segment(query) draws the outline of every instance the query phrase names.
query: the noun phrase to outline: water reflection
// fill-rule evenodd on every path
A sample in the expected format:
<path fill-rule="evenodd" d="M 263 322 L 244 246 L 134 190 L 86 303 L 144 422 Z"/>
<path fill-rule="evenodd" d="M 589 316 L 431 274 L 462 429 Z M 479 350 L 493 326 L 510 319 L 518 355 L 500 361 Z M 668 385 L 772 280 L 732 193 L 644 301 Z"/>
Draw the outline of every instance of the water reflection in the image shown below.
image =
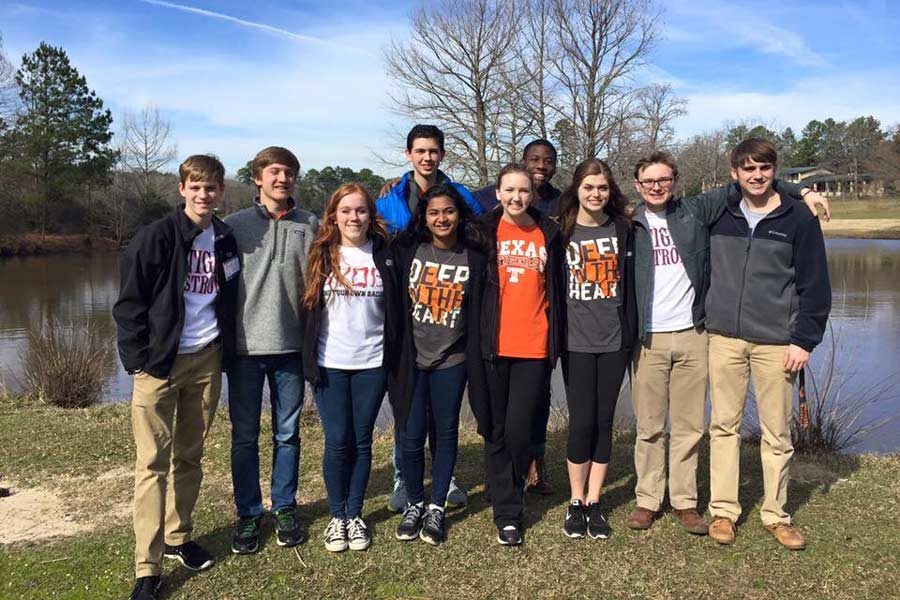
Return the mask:
<path fill-rule="evenodd" d="M 873 382 L 890 378 L 900 385 L 900 316 L 894 308 L 900 303 L 900 240 L 827 240 L 828 259 L 833 291 L 832 327 L 836 342 L 836 360 L 840 377 L 849 377 L 846 392 L 858 392 Z M 0 380 L 13 389 L 18 389 L 21 373 L 19 356 L 27 351 L 27 330 L 29 325 L 55 318 L 64 323 L 82 324 L 93 318 L 103 334 L 113 339 L 115 328 L 110 312 L 118 294 L 118 254 L 100 254 L 92 255 L 39 257 L 0 260 Z M 900 424 L 899 420 L 855 446 L 854 451 L 888 452 L 900 448 Z M 130 397 L 131 382 L 114 353 L 108 367 L 109 378 L 106 395 L 112 402 Z M 866 414 L 867 418 L 879 418 L 896 414 L 900 408 L 900 397 L 895 396 L 875 406 Z M 629 390 L 626 385 L 618 403 L 617 421 L 629 421 L 632 415 Z M 559 370 L 554 373 L 554 403 L 564 402 L 565 396 Z M 820 368 L 829 351 L 824 347 L 813 353 L 813 368 Z"/>

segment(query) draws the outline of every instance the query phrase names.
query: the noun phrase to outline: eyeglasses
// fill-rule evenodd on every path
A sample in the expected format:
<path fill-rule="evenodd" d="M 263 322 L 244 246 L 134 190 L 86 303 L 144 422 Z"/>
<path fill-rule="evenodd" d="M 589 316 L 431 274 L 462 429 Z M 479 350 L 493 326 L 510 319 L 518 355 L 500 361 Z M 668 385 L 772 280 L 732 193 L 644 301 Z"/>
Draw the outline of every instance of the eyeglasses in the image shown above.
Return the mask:
<path fill-rule="evenodd" d="M 638 180 L 638 182 L 644 190 L 652 190 L 657 184 L 662 189 L 667 189 L 671 187 L 674 182 L 674 178 L 670 177 L 664 177 L 666 178 Z"/>

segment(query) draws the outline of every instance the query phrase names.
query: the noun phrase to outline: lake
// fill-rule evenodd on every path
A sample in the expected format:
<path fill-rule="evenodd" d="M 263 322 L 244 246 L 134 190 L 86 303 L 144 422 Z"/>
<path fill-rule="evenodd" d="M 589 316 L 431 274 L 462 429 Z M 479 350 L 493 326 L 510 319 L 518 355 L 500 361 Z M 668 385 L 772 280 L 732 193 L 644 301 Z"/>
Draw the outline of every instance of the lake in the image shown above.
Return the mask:
<path fill-rule="evenodd" d="M 824 378 L 821 374 L 831 360 L 833 342 L 835 369 L 843 398 L 849 398 L 877 394 L 880 401 L 868 407 L 864 415 L 867 420 L 892 416 L 900 412 L 900 316 L 896 309 L 900 304 L 900 240 L 871 240 L 827 239 L 826 243 L 833 291 L 831 329 L 822 345 L 814 352 L 811 371 L 818 382 Z M 0 259 L 0 380 L 11 390 L 21 390 L 21 357 L 27 350 L 29 326 L 55 318 L 63 323 L 81 324 L 93 319 L 104 335 L 115 336 L 115 327 L 110 313 L 118 293 L 118 254 L 100 253 L 91 255 L 70 255 Z M 900 422 L 899 418 L 865 438 L 850 450 L 856 452 L 890 452 L 900 450 Z M 114 355 L 106 366 L 107 378 L 106 398 L 110 401 L 124 401 L 130 397 L 131 381 Z M 627 386 L 620 400 L 616 419 L 626 421 L 632 416 Z M 558 371 L 554 376 L 554 400 L 559 401 L 565 398 Z"/>

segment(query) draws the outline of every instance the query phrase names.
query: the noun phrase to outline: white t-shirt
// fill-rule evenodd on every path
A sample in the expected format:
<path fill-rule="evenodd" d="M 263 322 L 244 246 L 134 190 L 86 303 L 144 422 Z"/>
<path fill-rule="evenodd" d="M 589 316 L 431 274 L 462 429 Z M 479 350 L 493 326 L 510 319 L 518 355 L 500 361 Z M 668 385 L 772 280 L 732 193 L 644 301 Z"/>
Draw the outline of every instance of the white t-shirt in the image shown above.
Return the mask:
<path fill-rule="evenodd" d="M 216 338 L 220 333 L 215 312 L 215 302 L 218 295 L 218 281 L 216 277 L 216 258 L 214 248 L 214 231 L 211 225 L 194 238 L 191 250 L 188 256 L 188 266 L 183 295 L 185 316 L 178 349 L 178 354 L 188 354 L 200 350 Z"/>
<path fill-rule="evenodd" d="M 679 253 L 670 234 L 666 217 L 664 212 L 657 213 L 647 210 L 645 213 L 651 237 L 653 250 L 653 287 L 649 301 L 649 316 L 647 324 L 647 332 L 668 332 L 684 330 L 693 327 L 692 306 L 695 296 L 695 291 L 686 272 Z"/>
<path fill-rule="evenodd" d="M 746 199 L 742 199 L 740 203 L 740 208 L 744 217 L 747 220 L 751 235 L 752 235 L 759 222 L 768 215 L 770 211 L 763 212 L 759 212 L 751 209 L 747 203 Z"/>
<path fill-rule="evenodd" d="M 318 365 L 328 368 L 359 370 L 382 366 L 383 352 L 384 310 L 383 299 L 383 282 L 373 260 L 373 246 L 371 241 L 361 247 L 340 246 L 340 267 L 344 276 L 352 285 L 352 290 L 348 290 L 331 275 L 325 283 L 324 290 L 325 303 L 318 342 Z"/>

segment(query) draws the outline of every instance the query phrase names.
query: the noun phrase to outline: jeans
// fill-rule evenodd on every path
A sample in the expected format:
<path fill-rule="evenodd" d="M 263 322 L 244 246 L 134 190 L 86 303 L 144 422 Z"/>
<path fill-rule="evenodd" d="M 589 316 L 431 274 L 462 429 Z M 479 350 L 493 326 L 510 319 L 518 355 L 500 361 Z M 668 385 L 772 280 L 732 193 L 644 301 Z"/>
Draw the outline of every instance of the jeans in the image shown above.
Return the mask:
<path fill-rule="evenodd" d="M 273 456 L 271 488 L 272 510 L 295 507 L 300 454 L 299 415 L 303 404 L 304 386 L 300 353 L 237 357 L 233 368 L 228 372 L 229 410 L 232 427 L 231 466 L 235 502 L 239 518 L 255 517 L 263 514 L 259 462 L 259 442 L 263 383 L 268 382 L 271 403 Z"/>
<path fill-rule="evenodd" d="M 323 473 L 331 516 L 338 518 L 354 518 L 362 514 L 364 498 L 371 469 L 372 455 L 371 449 L 374 425 L 384 396 L 385 384 L 385 373 L 381 367 L 361 370 L 348 370 L 319 367 L 319 383 L 312 389 L 325 436 L 325 448 L 323 458 Z"/>
<path fill-rule="evenodd" d="M 450 368 L 428 371 L 417 370 L 409 414 L 400 437 L 403 446 L 402 465 L 410 503 L 415 504 L 424 501 L 424 449 L 426 437 L 430 437 L 430 445 L 432 452 L 432 503 L 441 506 L 445 504 L 457 456 L 459 419 L 462 397 L 466 382 L 466 365 L 463 363 Z"/>

